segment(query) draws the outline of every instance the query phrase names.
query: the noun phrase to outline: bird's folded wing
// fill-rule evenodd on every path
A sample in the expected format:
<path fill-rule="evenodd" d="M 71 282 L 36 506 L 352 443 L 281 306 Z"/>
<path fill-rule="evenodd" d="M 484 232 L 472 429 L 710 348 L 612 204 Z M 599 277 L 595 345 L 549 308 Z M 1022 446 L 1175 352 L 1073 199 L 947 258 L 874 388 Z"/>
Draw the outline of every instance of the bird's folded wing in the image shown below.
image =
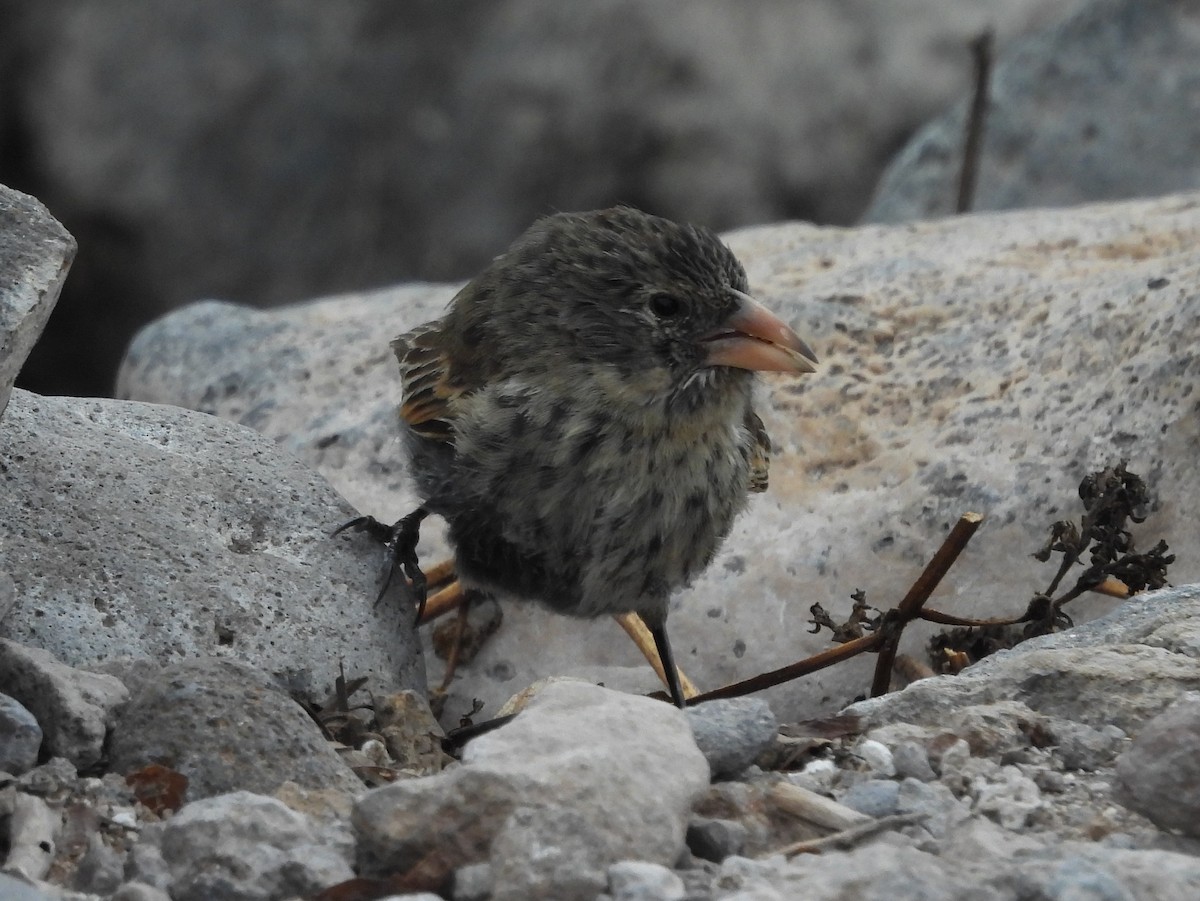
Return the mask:
<path fill-rule="evenodd" d="M 760 417 L 751 411 L 747 413 L 746 426 L 754 440 L 752 447 L 750 459 L 750 474 L 749 491 L 754 492 L 765 492 L 768 487 L 771 447 L 770 438 Z"/>
<path fill-rule="evenodd" d="M 392 340 L 391 346 L 400 364 L 402 387 L 401 417 L 417 434 L 429 439 L 453 442 L 453 401 L 465 391 L 466 387 L 453 378 L 450 357 L 444 345 L 443 323 L 439 320 L 427 323 Z"/>

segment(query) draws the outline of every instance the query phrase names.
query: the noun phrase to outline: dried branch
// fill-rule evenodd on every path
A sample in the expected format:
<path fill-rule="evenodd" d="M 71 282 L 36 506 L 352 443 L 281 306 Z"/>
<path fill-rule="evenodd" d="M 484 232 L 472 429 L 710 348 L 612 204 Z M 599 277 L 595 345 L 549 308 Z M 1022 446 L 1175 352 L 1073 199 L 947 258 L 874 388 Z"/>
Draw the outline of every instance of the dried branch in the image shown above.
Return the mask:
<path fill-rule="evenodd" d="M 990 88 L 990 80 L 993 58 L 994 33 L 989 29 L 976 37 L 970 44 L 974 63 L 974 90 L 965 128 L 963 152 L 955 211 L 960 214 L 970 211 L 974 202 Z"/>

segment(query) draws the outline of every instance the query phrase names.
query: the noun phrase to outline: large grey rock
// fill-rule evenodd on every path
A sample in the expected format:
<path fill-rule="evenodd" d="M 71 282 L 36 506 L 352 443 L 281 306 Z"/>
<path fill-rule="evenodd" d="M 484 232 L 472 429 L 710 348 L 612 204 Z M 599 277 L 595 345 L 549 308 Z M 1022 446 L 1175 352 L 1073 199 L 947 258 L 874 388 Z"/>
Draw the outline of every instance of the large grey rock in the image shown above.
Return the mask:
<path fill-rule="evenodd" d="M 1040 715 L 1095 727 L 1116 725 L 1128 733 L 1156 715 L 1183 693 L 1200 689 L 1200 584 L 1143 594 L 1105 617 L 1068 632 L 1032 639 L 1011 650 L 995 653 L 957 675 L 923 679 L 896 693 L 852 705 L 847 712 L 860 715 L 868 726 L 898 722 L 940 725 L 962 709 L 1013 699 Z"/>
<path fill-rule="evenodd" d="M 72 667 L 120 657 L 149 657 L 162 662 L 208 656 L 238 658 L 279 679 L 287 688 L 323 696 L 344 663 L 347 675 L 368 675 L 375 690 L 423 687 L 423 663 L 412 632 L 413 610 L 403 588 L 374 605 L 382 559 L 380 550 L 351 539 L 329 540 L 331 530 L 354 513 L 321 477 L 252 431 L 215 418 L 170 407 L 114 401 L 40 397 L 16 390 L 0 434 L 0 469 L 7 479 L 0 497 L 0 568 L 12 574 L 19 600 L 0 626 L 0 635 L 48 650 Z"/>
<path fill-rule="evenodd" d="M 708 784 L 708 768 L 681 712 L 664 703 L 574 682 L 549 683 L 511 723 L 470 743 L 464 753 L 463 766 L 435 776 L 398 782 L 368 793 L 357 804 L 352 818 L 359 840 L 360 870 L 365 873 L 405 872 L 419 862 L 427 875 L 448 875 L 458 867 L 490 859 L 494 901 L 529 898 L 592 899 L 605 888 L 607 866 L 632 857 L 670 866 L 682 850 L 690 806 Z"/>
<path fill-rule="evenodd" d="M 1078 899 L 1115 899 L 1153 898 L 1157 901 L 1186 901 L 1194 896 L 1200 880 L 1200 861 L 1190 855 L 1160 851 L 1134 851 L 1074 842 L 1027 851 L 1015 860 L 1002 855 L 938 857 L 914 848 L 877 842 L 846 853 L 798 855 L 787 862 L 780 855 L 758 860 L 734 857 L 724 861 L 714 883 L 723 898 L 771 901 L 802 897 L 809 901 L 838 901 L 852 897 L 858 901 L 886 901 L 897 897 L 898 886 L 902 886 L 902 896 L 927 901 L 951 901 L 965 897 L 987 901 L 1018 901 L 1029 898 L 1063 901 Z"/>
<path fill-rule="evenodd" d="M 302 787 L 338 789 L 351 795 L 365 788 L 301 706 L 278 690 L 267 677 L 233 660 L 202 659 L 159 666 L 137 667 L 125 676 L 131 697 L 115 721 L 109 747 L 109 768 L 124 775 L 156 762 L 188 777 L 187 798 L 193 800 L 240 790 L 269 794 L 289 780 Z"/>
<path fill-rule="evenodd" d="M 823 229 L 795 223 L 739 231 L 726 237 L 747 267 L 754 292 L 810 338 L 823 363 L 806 381 L 771 380 L 763 394 L 764 418 L 775 445 L 769 491 L 753 499 L 709 571 L 678 596 L 669 627 L 680 665 L 704 689 L 780 666 L 828 647 L 827 635 L 808 635 L 809 606 L 816 600 L 843 617 L 857 588 L 879 608 L 897 604 L 963 511 L 984 513 L 984 524 L 929 605 L 964 616 L 1015 614 L 1048 585 L 1056 566 L 1031 561 L 1053 521 L 1082 515 L 1076 488 L 1084 474 L 1126 457 L 1154 494 L 1150 519 L 1133 531 L 1142 550 L 1164 537 L 1178 557 L 1169 575 L 1177 585 L 1200 581 L 1200 536 L 1193 512 L 1200 507 L 1200 413 L 1195 395 L 1200 359 L 1192 350 L 1200 333 L 1200 260 L 1193 237 L 1200 232 L 1200 194 L 1075 209 L 985 214 L 895 228 Z M 390 522 L 417 505 L 395 421 L 400 379 L 387 339 L 439 313 L 454 289 L 413 286 L 266 311 L 208 303 L 184 309 L 147 328 L 131 346 L 119 383 L 125 396 L 196 407 L 252 425 L 317 467 L 361 510 Z M 457 717 L 478 697 L 493 710 L 512 692 L 553 673 L 589 676 L 612 686 L 654 689 L 653 677 L 611 621 L 581 622 L 511 602 L 501 628 L 451 687 L 448 710 Z M 781 721 L 808 718 L 842 705 L 866 690 L 874 660 L 862 658 L 765 693 Z M 448 553 L 435 521 L 427 523 L 419 550 L 427 563 Z M 1086 595 L 1067 608 L 1078 621 L 1108 611 L 1116 602 Z M 920 654 L 927 632 L 911 629 L 904 649 Z"/>
<path fill-rule="evenodd" d="M 36 199 L 0 185 L 0 416 L 4 414 L 16 376 L 41 334 L 58 298 L 76 249 L 75 241 Z"/>
<path fill-rule="evenodd" d="M 1200 133 L 1200 8 L 1194 3 L 1169 0 L 1088 0 L 1070 20 L 1014 43 L 999 54 L 992 82 L 973 210 L 996 210 L 1035 206 L 1064 206 L 1083 202 L 1153 196 L 1200 187 L 1200 163 L 1195 152 Z M 887 168 L 863 222 L 891 223 L 953 213 L 961 164 L 967 100 L 922 128 Z"/>
<path fill-rule="evenodd" d="M 555 0 L 421 4 L 374 0 L 335 6 L 316 0 L 147 5 L 131 0 L 95 4 L 43 0 L 6 4 L 5 31 L 14 45 L 13 72 L 0 99 L 25 152 L 15 159 L 85 248 L 59 312 L 26 372 L 26 386 L 47 394 L 106 392 L 127 336 L 156 312 L 204 296 L 273 303 L 415 277 L 457 278 L 481 265 L 542 212 L 634 201 L 670 216 L 700 218 L 717 227 L 796 216 L 848 222 L 859 213 L 892 149 L 959 92 L 968 79 L 967 39 L 991 22 L 1004 39 L 1058 13 L 1057 0 L 909 0 L 882 4 L 864 0 L 757 0 L 662 3 L 622 0 L 567 5 Z"/>

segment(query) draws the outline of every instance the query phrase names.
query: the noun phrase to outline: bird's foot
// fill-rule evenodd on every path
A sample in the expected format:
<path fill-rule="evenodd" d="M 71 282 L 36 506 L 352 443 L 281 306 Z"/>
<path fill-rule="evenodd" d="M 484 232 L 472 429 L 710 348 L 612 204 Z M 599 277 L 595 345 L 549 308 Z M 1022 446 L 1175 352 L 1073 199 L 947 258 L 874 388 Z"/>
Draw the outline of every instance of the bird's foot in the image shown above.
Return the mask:
<path fill-rule="evenodd" d="M 396 570 L 400 569 L 407 578 L 417 603 L 417 621 L 422 620 L 427 594 L 427 580 L 419 565 L 416 549 L 419 539 L 420 523 L 429 515 L 425 508 L 419 508 L 388 527 L 370 515 L 355 518 L 341 525 L 333 532 L 334 536 L 346 530 L 365 532 L 383 544 L 389 551 L 389 563 L 386 576 L 375 603 L 379 604 L 389 588 Z"/>

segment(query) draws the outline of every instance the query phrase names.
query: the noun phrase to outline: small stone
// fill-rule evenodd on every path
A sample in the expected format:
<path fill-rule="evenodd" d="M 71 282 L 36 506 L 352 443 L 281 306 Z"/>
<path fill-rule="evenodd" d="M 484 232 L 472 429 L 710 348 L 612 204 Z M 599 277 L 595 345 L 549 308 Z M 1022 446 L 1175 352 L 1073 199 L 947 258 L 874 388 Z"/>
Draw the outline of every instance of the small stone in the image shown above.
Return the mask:
<path fill-rule="evenodd" d="M 923 782 L 929 782 L 935 780 L 937 776 L 930 764 L 928 754 L 923 744 L 915 741 L 905 741 L 897 745 L 893 752 L 893 758 L 897 775 L 901 777 L 915 778 Z"/>
<path fill-rule="evenodd" d="M 1061 794 L 1066 791 L 1069 785 L 1069 780 L 1064 774 L 1056 771 L 1042 768 L 1037 770 L 1032 777 L 1035 783 L 1043 793 L 1054 794 Z"/>
<path fill-rule="evenodd" d="M 855 749 L 855 753 L 861 758 L 874 775 L 889 778 L 896 774 L 896 769 L 892 752 L 887 746 L 878 741 L 867 739 L 860 742 Z"/>
<path fill-rule="evenodd" d="M 695 857 L 717 863 L 732 855 L 740 853 L 745 843 L 748 832 L 747 827 L 735 820 L 695 817 L 689 825 L 686 836 L 687 847 Z"/>
<path fill-rule="evenodd" d="M 123 881 L 124 857 L 108 845 L 98 833 L 88 836 L 87 850 L 79 861 L 75 874 L 74 887 L 81 892 L 103 895 L 107 895 L 116 891 Z"/>
<path fill-rule="evenodd" d="M 678 875 L 663 865 L 650 862 L 629 860 L 616 863 L 608 867 L 608 892 L 614 901 L 681 901 L 685 896 L 684 883 Z"/>
<path fill-rule="evenodd" d="M 931 762 L 937 772 L 942 776 L 952 775 L 963 768 L 971 756 L 970 747 L 966 741 L 960 738 L 947 744 Z"/>
<path fill-rule="evenodd" d="M 760 699 L 744 697 L 706 702 L 686 709 L 686 713 L 698 746 L 708 761 L 714 779 L 734 776 L 746 769 L 773 742 L 778 731 L 778 723 L 768 704 Z"/>
<path fill-rule="evenodd" d="M 4 694 L 0 694 L 0 771 L 19 776 L 35 766 L 43 736 L 42 731 L 35 717 L 19 701 Z"/>
<path fill-rule="evenodd" d="M 975 810 L 988 816 L 998 822 L 1004 828 L 1013 831 L 1022 831 L 1029 823 L 1034 813 L 1044 806 L 1040 791 L 1034 781 L 1013 766 L 1001 767 L 999 781 L 974 785 Z"/>
<path fill-rule="evenodd" d="M 170 896 L 163 890 L 142 882 L 129 882 L 119 888 L 113 895 L 111 901 L 171 901 Z"/>
<path fill-rule="evenodd" d="M 1127 733 L 1115 725 L 1107 724 L 1097 728 L 1061 719 L 1052 727 L 1057 746 L 1056 752 L 1066 769 L 1093 772 L 1111 764 L 1129 740 Z"/>
<path fill-rule="evenodd" d="M 961 822 L 972 815 L 966 806 L 956 798 L 949 788 L 939 782 L 927 783 L 908 777 L 901 782 L 897 798 L 897 813 L 919 815 L 921 826 L 937 839 L 944 838 Z"/>
<path fill-rule="evenodd" d="M 132 810 L 119 810 L 110 814 L 109 819 L 113 824 L 128 829 L 135 829 L 138 825 L 138 819 L 136 813 Z"/>
<path fill-rule="evenodd" d="M 484 862 L 459 867 L 454 873 L 451 894 L 454 901 L 485 901 L 491 894 L 492 879 L 491 868 L 489 864 Z"/>
<path fill-rule="evenodd" d="M 888 816 L 897 812 L 900 784 L 892 780 L 872 779 L 854 785 L 839 798 L 840 802 L 846 806 L 859 812 L 875 818 Z"/>

